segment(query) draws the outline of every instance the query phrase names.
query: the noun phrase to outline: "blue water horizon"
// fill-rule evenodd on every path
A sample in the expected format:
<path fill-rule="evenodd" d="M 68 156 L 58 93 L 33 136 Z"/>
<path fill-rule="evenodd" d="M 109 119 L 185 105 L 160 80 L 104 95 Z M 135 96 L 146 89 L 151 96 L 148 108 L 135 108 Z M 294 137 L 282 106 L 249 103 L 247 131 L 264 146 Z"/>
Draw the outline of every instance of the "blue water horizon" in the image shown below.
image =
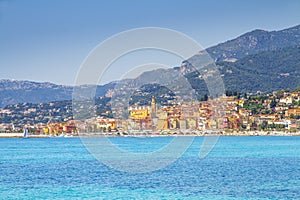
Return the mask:
<path fill-rule="evenodd" d="M 85 147 L 79 138 L 34 138 L 26 139 L 0 138 L 0 199 L 300 199 L 300 137 L 261 136 L 257 137 L 220 137 L 217 143 L 207 157 L 200 159 L 198 155 L 204 137 L 196 137 L 192 144 L 178 160 L 166 167 L 152 172 L 144 173 L 132 173 L 120 172 L 105 165 L 96 159 Z M 134 152 L 155 150 L 169 143 L 173 137 L 133 138 L 115 137 L 109 139 L 120 148 Z"/>

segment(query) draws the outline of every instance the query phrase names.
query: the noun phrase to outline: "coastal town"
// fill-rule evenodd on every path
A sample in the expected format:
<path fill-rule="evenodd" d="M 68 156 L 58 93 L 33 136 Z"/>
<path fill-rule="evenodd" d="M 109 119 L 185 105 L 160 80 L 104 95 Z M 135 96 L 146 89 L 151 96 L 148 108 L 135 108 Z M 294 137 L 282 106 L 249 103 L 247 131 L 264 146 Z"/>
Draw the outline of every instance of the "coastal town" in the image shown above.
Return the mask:
<path fill-rule="evenodd" d="M 49 103 L 47 109 L 51 111 L 49 116 L 39 113 L 38 109 L 27 105 L 24 110 L 19 108 L 23 118 L 28 118 L 41 119 L 45 121 L 37 120 L 39 123 L 33 123 L 29 120 L 23 124 L 14 124 L 9 121 L 0 123 L 0 130 L 2 134 L 17 133 L 23 133 L 24 129 L 28 131 L 30 135 L 41 136 L 65 136 L 90 135 L 109 135 L 113 136 L 132 135 L 203 135 L 211 134 L 226 135 L 272 135 L 276 134 L 283 135 L 298 134 L 300 127 L 300 90 L 290 91 L 286 90 L 282 90 L 267 94 L 248 94 L 241 95 L 240 93 L 227 91 L 226 94 L 221 97 L 213 99 L 207 98 L 200 101 L 174 103 L 162 106 L 157 103 L 154 96 L 152 96 L 150 105 L 133 105 L 128 108 L 128 116 L 125 120 L 109 115 L 109 110 L 104 111 L 99 115 L 94 116 L 83 121 L 72 118 L 72 106 L 65 102 L 58 108 L 51 108 L 55 103 Z M 15 105 L 10 107 L 1 108 L 0 113 L 1 119 L 14 118 L 15 111 L 19 107 Z M 61 110 L 69 115 L 63 116 L 52 114 Z"/>

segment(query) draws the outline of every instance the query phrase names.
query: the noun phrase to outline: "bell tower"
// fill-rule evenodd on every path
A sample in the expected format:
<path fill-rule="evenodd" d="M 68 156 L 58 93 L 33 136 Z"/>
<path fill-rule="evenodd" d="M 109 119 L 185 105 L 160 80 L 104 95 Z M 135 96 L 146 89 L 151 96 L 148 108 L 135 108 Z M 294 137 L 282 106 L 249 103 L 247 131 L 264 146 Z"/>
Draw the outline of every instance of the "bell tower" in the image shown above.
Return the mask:
<path fill-rule="evenodd" d="M 151 116 L 152 118 L 156 117 L 156 114 L 157 108 L 154 96 L 152 96 L 151 105 Z"/>

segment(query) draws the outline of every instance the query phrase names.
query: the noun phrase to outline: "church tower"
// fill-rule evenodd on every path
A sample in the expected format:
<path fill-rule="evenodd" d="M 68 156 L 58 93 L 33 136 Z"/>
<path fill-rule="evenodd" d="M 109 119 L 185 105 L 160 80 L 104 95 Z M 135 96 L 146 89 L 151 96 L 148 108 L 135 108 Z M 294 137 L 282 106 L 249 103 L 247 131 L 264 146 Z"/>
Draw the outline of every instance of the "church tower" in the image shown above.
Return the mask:
<path fill-rule="evenodd" d="M 156 114 L 157 108 L 154 96 L 152 96 L 151 105 L 151 118 L 157 117 L 156 116 Z"/>

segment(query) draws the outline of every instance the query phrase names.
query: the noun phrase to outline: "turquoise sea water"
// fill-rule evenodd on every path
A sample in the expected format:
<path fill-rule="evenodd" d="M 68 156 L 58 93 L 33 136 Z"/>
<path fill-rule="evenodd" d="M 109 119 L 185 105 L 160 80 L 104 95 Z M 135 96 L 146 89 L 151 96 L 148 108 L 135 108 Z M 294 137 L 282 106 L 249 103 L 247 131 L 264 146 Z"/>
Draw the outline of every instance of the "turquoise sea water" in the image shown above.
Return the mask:
<path fill-rule="evenodd" d="M 183 156 L 175 162 L 167 167 L 153 172 L 139 174 L 120 172 L 103 165 L 86 150 L 79 138 L 20 139 L 0 139 L 0 199 L 7 199 L 300 199 L 300 137 L 221 137 L 212 152 L 204 159 L 198 159 L 198 153 L 204 137 L 197 137 Z M 131 151 L 149 151 L 154 150 L 171 141 L 172 137 L 159 137 L 157 138 L 111 138 L 111 141 L 121 148 Z"/>

